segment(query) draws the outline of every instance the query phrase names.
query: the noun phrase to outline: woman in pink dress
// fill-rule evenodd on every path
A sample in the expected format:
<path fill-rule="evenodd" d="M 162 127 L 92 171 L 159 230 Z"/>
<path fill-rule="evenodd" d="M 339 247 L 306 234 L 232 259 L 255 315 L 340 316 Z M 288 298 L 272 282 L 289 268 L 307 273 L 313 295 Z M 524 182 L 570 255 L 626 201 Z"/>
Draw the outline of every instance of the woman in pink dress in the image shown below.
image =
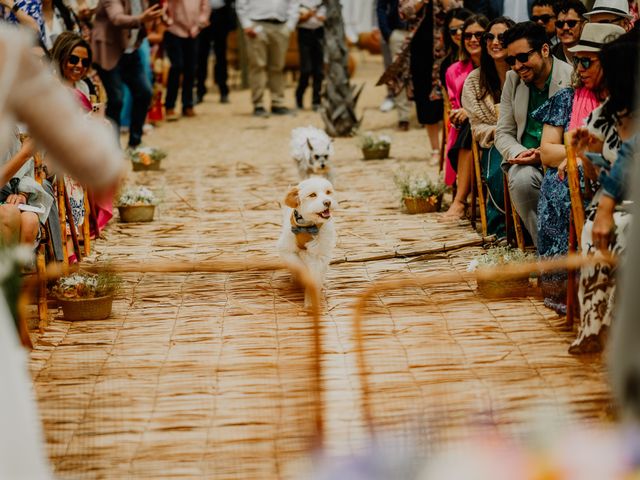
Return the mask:
<path fill-rule="evenodd" d="M 90 46 L 80 35 L 70 32 L 64 32 L 58 36 L 52 50 L 52 60 L 59 70 L 61 77 L 73 91 L 79 102 L 85 111 L 92 112 L 95 95 L 95 88 L 87 76 L 91 65 L 92 55 Z M 94 197 L 89 191 L 89 197 L 93 214 L 91 229 L 92 236 L 97 236 L 113 216 L 112 195 L 101 195 L 100 198 Z M 84 220 L 84 192 L 80 184 L 67 176 L 65 183 L 70 199 L 75 223 L 78 228 Z"/>
<path fill-rule="evenodd" d="M 465 22 L 462 29 L 461 60 L 451 65 L 447 70 L 445 77 L 447 90 L 451 106 L 451 112 L 450 116 L 451 128 L 447 141 L 445 173 L 445 182 L 451 186 L 456 180 L 457 173 L 457 189 L 455 198 L 445 216 L 452 218 L 459 218 L 464 216 L 467 196 L 470 192 L 473 166 L 471 150 L 471 131 L 467 113 L 461 103 L 461 96 L 465 80 L 471 71 L 479 66 L 481 54 L 481 44 L 486 28 L 489 23 L 488 19 L 482 15 L 475 15 L 468 18 Z"/>

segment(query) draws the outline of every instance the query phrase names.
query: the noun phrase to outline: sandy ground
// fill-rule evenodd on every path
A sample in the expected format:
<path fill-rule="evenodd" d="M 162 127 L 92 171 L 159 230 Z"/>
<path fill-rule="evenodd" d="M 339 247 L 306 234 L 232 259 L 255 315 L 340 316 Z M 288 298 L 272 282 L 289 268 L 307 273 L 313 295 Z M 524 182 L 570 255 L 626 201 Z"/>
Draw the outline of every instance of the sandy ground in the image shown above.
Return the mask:
<path fill-rule="evenodd" d="M 312 335 L 309 319 L 302 309 L 302 295 L 285 272 L 249 272 L 228 274 L 128 274 L 110 320 L 68 323 L 55 314 L 32 354 L 32 368 L 52 461 L 61 478 L 299 478 L 312 444 Z M 401 211 L 392 178 L 397 168 L 427 169 L 427 136 L 417 125 L 408 133 L 395 132 L 396 114 L 377 111 L 385 90 L 373 87 L 380 68 L 378 59 L 355 53 L 359 64 L 355 82 L 366 84 L 359 109 L 364 119 L 363 128 L 393 135 L 392 160 L 363 162 L 354 139 L 336 139 L 335 166 L 340 207 L 336 213 L 340 236 L 322 307 L 324 411 L 328 452 L 343 454 L 360 451 L 367 442 L 362 405 L 370 407 L 376 429 L 408 433 L 428 425 L 442 429 L 441 442 L 463 437 L 471 423 L 481 421 L 503 431 L 517 431 L 528 423 L 531 411 L 542 405 L 592 421 L 603 419 L 609 395 L 600 359 L 576 359 L 566 353 L 573 334 L 563 329 L 564 320 L 543 307 L 539 299 L 486 300 L 476 293 L 474 282 L 462 280 L 435 288 L 414 288 L 377 295 L 366 315 L 364 342 L 365 357 L 371 377 L 371 395 L 364 399 L 357 371 L 352 321 L 353 305 L 359 292 L 374 280 L 396 274 L 462 273 L 482 241 L 466 222 L 445 222 L 439 214 L 411 216 Z M 280 203 L 288 186 L 297 183 L 296 170 L 288 154 L 289 133 L 293 127 L 310 124 L 322 126 L 318 115 L 306 110 L 287 117 L 252 118 L 248 91 L 232 91 L 231 105 L 219 105 L 211 94 L 198 109 L 198 117 L 160 126 L 144 141 L 168 150 L 163 172 L 130 173 L 127 182 L 150 186 L 163 199 L 153 224 L 112 223 L 96 246 L 95 258 L 130 262 L 132 266 L 152 260 L 172 261 L 273 259 L 281 222 Z"/>

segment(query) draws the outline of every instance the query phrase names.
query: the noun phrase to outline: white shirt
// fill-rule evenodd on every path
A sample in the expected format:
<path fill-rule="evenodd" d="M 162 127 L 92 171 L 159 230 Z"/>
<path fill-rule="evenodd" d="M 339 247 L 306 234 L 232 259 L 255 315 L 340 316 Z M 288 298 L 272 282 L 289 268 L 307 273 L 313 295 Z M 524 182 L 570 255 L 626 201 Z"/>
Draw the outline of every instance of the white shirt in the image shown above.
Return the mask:
<path fill-rule="evenodd" d="M 237 0 L 236 5 L 236 10 L 241 24 L 243 28 L 248 28 L 252 26 L 254 21 L 265 20 L 269 19 L 281 21 L 287 23 L 287 28 L 291 31 L 295 29 L 299 16 L 300 1 L 296 0 Z"/>
<path fill-rule="evenodd" d="M 526 0 L 504 0 L 503 5 L 503 16 L 513 19 L 516 23 L 530 20 L 529 19 L 529 14 Z"/>
<path fill-rule="evenodd" d="M 326 8 L 323 4 L 323 0 L 300 0 L 300 7 L 303 8 L 312 9 L 316 10 L 316 15 L 313 16 L 306 21 L 298 25 L 299 28 L 312 29 L 318 29 L 324 25 L 324 20 L 317 19 L 317 16 L 326 17 Z"/>

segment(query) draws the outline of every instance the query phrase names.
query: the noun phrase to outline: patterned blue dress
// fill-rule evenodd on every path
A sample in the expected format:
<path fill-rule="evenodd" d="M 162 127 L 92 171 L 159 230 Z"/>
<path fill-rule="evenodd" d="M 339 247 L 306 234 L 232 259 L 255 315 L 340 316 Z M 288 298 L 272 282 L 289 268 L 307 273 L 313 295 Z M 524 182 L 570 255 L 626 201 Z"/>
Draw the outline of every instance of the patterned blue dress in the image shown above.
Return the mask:
<path fill-rule="evenodd" d="M 558 177 L 556 168 L 547 168 L 540 190 L 540 196 L 538 206 L 538 254 L 543 259 L 558 256 L 566 255 L 568 251 L 569 223 L 571 204 L 567 178 L 562 180 Z M 540 107 L 532 112 L 531 116 L 542 123 L 562 128 L 566 131 L 569 126 L 573 104 L 574 92 L 573 88 L 566 88 L 559 91 Z M 566 313 L 566 286 L 567 276 L 565 271 L 557 273 L 542 275 L 542 287 L 546 305 L 560 313 Z"/>

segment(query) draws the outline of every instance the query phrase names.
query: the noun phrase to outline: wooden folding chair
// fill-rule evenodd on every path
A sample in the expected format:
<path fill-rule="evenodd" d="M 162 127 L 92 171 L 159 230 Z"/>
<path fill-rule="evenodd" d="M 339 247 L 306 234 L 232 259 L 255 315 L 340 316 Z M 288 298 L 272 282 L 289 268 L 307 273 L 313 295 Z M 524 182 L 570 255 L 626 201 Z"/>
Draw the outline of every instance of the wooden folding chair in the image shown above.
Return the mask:
<path fill-rule="evenodd" d="M 524 233 L 522 227 L 521 220 L 512 204 L 509 191 L 508 180 L 508 173 L 504 173 L 503 179 L 504 185 L 505 222 L 507 238 L 507 242 L 511 245 L 515 245 L 524 252 L 525 248 Z"/>
<path fill-rule="evenodd" d="M 471 218 L 471 223 L 474 229 L 476 229 L 476 200 L 478 203 L 478 207 L 480 211 L 482 237 L 487 237 L 487 225 L 486 202 L 484 190 L 484 185 L 482 177 L 481 160 L 481 151 L 477 143 L 476 139 L 472 136 L 472 156 L 474 167 L 472 170 L 472 179 Z"/>
<path fill-rule="evenodd" d="M 42 334 L 48 323 L 47 289 L 46 270 L 46 263 L 45 258 L 46 244 L 40 241 L 36 253 L 36 268 L 38 276 L 38 309 L 39 329 Z M 46 176 L 42 160 L 42 156 L 40 152 L 36 152 L 33 157 L 34 163 L 34 178 L 41 186 Z"/>
<path fill-rule="evenodd" d="M 442 135 L 440 148 L 439 171 L 440 174 L 443 171 L 445 162 L 446 146 L 448 140 L 450 123 L 449 119 L 451 110 L 451 106 L 449 97 L 445 88 L 442 89 L 443 103 L 443 120 Z"/>
<path fill-rule="evenodd" d="M 569 230 L 569 253 L 575 253 L 580 251 L 580 242 L 585 221 L 585 215 L 580 184 L 579 174 L 576 151 L 573 145 L 573 132 L 567 132 L 564 137 L 565 146 L 567 158 L 567 169 L 566 169 L 571 201 L 571 206 Z M 580 315 L 577 300 L 576 282 L 578 272 L 574 269 L 568 269 L 566 309 L 567 315 L 566 324 L 570 329 L 573 325 L 574 316 Z"/>

